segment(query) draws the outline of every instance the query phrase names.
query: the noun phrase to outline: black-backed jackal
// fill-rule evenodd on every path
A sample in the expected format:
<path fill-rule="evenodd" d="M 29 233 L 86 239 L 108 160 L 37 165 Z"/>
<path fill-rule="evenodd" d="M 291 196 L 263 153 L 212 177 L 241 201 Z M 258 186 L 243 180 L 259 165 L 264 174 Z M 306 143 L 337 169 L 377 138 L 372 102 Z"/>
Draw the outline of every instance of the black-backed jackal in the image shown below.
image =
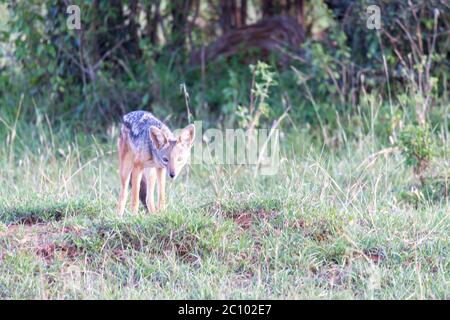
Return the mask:
<path fill-rule="evenodd" d="M 154 200 L 154 193 L 156 181 L 158 181 L 158 209 L 163 209 L 165 205 L 165 189 L 166 171 L 170 178 L 175 179 L 189 159 L 190 152 L 195 138 L 195 127 L 191 124 L 182 130 L 178 136 L 174 136 L 170 129 L 148 111 L 136 111 L 126 114 L 123 118 L 121 131 L 118 143 L 119 155 L 119 168 L 121 187 L 117 209 L 119 215 L 123 215 L 127 198 L 127 190 L 131 175 L 131 203 L 132 213 L 138 212 L 139 197 L 151 213 L 157 210 Z"/>

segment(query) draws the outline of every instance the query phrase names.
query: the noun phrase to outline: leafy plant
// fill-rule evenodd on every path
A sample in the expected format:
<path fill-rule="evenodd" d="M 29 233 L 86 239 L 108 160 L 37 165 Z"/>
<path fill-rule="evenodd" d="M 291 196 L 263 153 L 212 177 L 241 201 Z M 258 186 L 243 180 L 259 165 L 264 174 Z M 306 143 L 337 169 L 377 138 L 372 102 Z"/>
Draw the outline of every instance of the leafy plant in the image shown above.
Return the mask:
<path fill-rule="evenodd" d="M 261 115 L 267 115 L 270 109 L 267 99 L 269 98 L 269 91 L 271 87 L 277 85 L 276 77 L 277 75 L 268 64 L 258 61 L 256 65 L 249 65 L 250 69 L 253 75 L 252 80 L 252 84 L 249 105 L 248 107 L 238 106 L 236 111 L 238 116 L 240 126 L 251 130 L 258 126 Z"/>
<path fill-rule="evenodd" d="M 424 174 L 428 167 L 433 156 L 433 143 L 430 130 L 428 125 L 423 126 L 409 125 L 400 133 L 399 137 L 398 144 L 406 158 L 407 165 L 412 166 L 414 174 L 418 177 L 423 185 L 424 183 Z"/>

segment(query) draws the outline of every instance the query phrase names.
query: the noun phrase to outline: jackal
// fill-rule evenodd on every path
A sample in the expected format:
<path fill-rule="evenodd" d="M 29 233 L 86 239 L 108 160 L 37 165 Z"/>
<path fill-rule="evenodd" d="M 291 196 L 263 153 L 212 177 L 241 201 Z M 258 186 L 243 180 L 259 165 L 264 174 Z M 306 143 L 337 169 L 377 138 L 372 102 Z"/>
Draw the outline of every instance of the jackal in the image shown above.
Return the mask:
<path fill-rule="evenodd" d="M 131 177 L 131 203 L 132 213 L 138 212 L 139 197 L 150 212 L 155 212 L 154 192 L 156 181 L 158 181 L 158 209 L 165 208 L 165 189 L 166 171 L 171 179 L 175 179 L 188 160 L 195 136 L 195 128 L 192 123 L 182 130 L 178 136 L 173 135 L 169 128 L 149 112 L 143 111 L 134 111 L 123 116 L 120 136 L 118 141 L 119 157 L 119 168 L 121 187 L 117 209 L 119 215 L 123 215 L 127 197 L 127 188 Z"/>

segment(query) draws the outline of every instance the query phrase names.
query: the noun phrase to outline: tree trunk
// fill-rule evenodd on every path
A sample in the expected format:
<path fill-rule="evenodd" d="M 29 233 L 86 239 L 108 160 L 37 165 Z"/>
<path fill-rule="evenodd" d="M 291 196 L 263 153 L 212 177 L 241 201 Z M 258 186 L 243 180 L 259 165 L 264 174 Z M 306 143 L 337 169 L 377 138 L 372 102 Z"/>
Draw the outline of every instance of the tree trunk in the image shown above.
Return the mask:
<path fill-rule="evenodd" d="M 291 58 L 290 52 L 298 54 L 300 46 L 304 41 L 304 33 L 303 26 L 299 25 L 294 17 L 286 16 L 276 16 L 269 18 L 260 20 L 258 23 L 241 28 L 232 30 L 218 38 L 207 46 L 199 50 L 192 52 L 190 62 L 193 65 L 200 65 L 204 61 L 212 61 L 220 57 L 228 57 L 242 53 L 250 59 L 256 58 L 256 60 L 265 59 L 272 52 L 278 54 L 280 63 L 288 62 Z"/>
<path fill-rule="evenodd" d="M 275 6 L 273 0 L 262 0 L 262 8 L 263 18 L 266 18 L 271 17 L 275 15 Z"/>
<path fill-rule="evenodd" d="M 155 0 L 157 1 L 150 1 L 147 3 L 146 10 L 146 35 L 149 39 L 150 43 L 153 45 L 157 45 L 158 43 L 158 39 L 157 30 L 160 17 L 160 0 Z"/>
<path fill-rule="evenodd" d="M 235 0 L 221 0 L 220 5 L 221 12 L 220 13 L 220 23 L 223 33 L 224 34 L 228 33 L 231 30 L 235 28 L 234 22 L 235 12 L 233 11 L 233 7 L 236 8 L 235 4 Z"/>
<path fill-rule="evenodd" d="M 130 0 L 129 4 L 130 8 L 130 12 L 128 18 L 129 23 L 128 26 L 129 41 L 126 44 L 127 51 L 132 55 L 138 58 L 142 55 L 139 46 L 139 37 L 138 33 L 139 25 L 136 21 L 137 21 L 139 14 L 138 4 L 138 0 Z"/>
<path fill-rule="evenodd" d="M 240 0 L 242 1 L 234 0 L 221 0 L 220 5 L 220 24 L 224 35 L 225 34 L 233 29 L 241 28 L 246 26 L 247 10 L 247 0 Z"/>
<path fill-rule="evenodd" d="M 181 49 L 184 51 L 186 42 L 188 17 L 192 1 L 190 0 L 173 0 L 170 5 L 171 5 L 172 24 L 171 33 L 171 44 L 174 48 Z"/>
<path fill-rule="evenodd" d="M 89 42 L 92 49 L 91 57 L 92 59 L 91 63 L 93 64 L 97 62 L 100 58 L 99 37 L 98 30 L 100 30 L 100 23 L 99 4 L 99 0 L 93 0 L 92 8 L 93 12 L 92 23 L 92 28 L 88 34 L 90 35 L 89 38 L 90 38 Z"/>
<path fill-rule="evenodd" d="M 241 0 L 240 7 L 238 23 L 237 27 L 239 28 L 244 27 L 246 26 L 247 10 L 247 0 Z"/>
<path fill-rule="evenodd" d="M 295 9 L 296 17 L 297 21 L 300 26 L 304 26 L 304 14 L 305 10 L 304 5 L 305 5 L 304 0 L 295 0 Z"/>

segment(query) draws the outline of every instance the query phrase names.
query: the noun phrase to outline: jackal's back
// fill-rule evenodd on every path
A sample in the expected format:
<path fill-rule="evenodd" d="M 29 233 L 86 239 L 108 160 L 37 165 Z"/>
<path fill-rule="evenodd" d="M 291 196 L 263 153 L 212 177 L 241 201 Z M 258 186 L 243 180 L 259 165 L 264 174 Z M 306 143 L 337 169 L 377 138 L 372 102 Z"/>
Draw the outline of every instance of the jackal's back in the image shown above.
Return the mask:
<path fill-rule="evenodd" d="M 128 129 L 126 133 L 129 139 L 130 144 L 134 152 L 150 152 L 148 153 L 153 154 L 157 151 L 151 140 L 149 134 L 150 127 L 153 126 L 157 127 L 162 130 L 170 137 L 174 136 L 173 135 L 169 128 L 158 119 L 151 113 L 146 111 L 133 111 L 123 116 L 122 121 L 123 126 L 122 129 L 122 134 L 124 134 L 124 128 Z"/>

